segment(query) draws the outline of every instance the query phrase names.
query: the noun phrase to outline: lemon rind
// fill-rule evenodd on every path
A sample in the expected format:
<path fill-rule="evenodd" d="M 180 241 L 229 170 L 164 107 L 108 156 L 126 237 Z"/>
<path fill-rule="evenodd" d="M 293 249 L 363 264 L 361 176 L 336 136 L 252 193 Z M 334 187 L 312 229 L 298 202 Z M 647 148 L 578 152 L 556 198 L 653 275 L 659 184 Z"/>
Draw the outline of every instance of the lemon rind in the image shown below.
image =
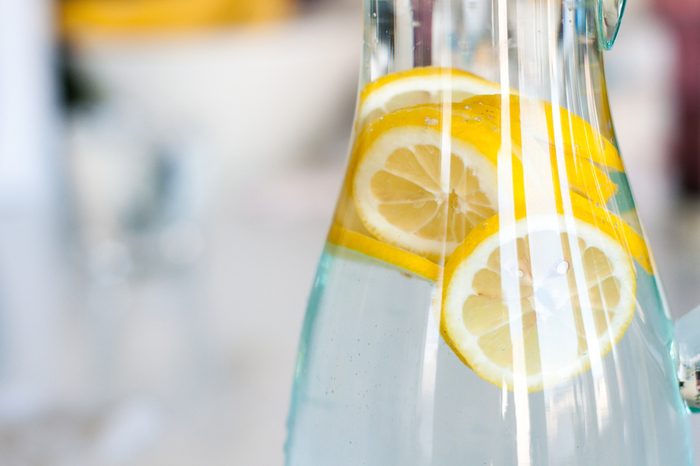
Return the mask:
<path fill-rule="evenodd" d="M 334 224 L 330 229 L 327 241 L 332 244 L 350 249 L 399 268 L 403 271 L 409 272 L 432 282 L 438 281 L 443 269 L 437 264 L 423 257 L 393 246 L 357 232 L 349 230 Z"/>

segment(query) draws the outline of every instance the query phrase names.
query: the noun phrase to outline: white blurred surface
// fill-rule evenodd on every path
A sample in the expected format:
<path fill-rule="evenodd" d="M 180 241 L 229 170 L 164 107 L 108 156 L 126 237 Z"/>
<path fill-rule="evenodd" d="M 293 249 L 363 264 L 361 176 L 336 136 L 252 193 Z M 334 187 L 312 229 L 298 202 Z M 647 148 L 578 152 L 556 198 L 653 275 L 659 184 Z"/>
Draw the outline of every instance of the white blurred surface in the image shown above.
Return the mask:
<path fill-rule="evenodd" d="M 86 393 L 92 403 L 85 408 L 85 420 L 71 419 L 79 437 L 83 423 L 91 424 L 90 448 L 75 455 L 76 465 L 281 465 L 284 427 L 297 342 L 307 295 L 340 182 L 345 142 L 338 143 L 349 131 L 361 46 L 361 19 L 357 4 L 353 10 L 339 10 L 306 17 L 288 24 L 146 43 L 96 42 L 83 45 L 78 56 L 79 65 L 107 97 L 98 110 L 80 111 L 68 124 L 69 162 L 75 187 L 85 270 L 82 310 L 71 327 L 88 340 L 87 373 L 77 377 L 75 393 Z"/>

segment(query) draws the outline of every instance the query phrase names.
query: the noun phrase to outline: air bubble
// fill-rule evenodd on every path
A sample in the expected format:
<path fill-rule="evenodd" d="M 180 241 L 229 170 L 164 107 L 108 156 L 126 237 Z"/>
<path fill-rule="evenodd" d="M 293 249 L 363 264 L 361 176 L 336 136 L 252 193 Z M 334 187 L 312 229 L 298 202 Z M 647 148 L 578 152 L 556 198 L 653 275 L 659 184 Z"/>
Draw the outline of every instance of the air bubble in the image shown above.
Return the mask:
<path fill-rule="evenodd" d="M 569 263 L 566 261 L 562 261 L 562 262 L 558 264 L 556 270 L 558 274 L 563 275 L 567 273 L 569 269 Z"/>
<path fill-rule="evenodd" d="M 428 117 L 426 117 L 424 121 L 425 121 L 425 124 L 431 126 L 435 126 L 439 123 L 437 119 Z"/>

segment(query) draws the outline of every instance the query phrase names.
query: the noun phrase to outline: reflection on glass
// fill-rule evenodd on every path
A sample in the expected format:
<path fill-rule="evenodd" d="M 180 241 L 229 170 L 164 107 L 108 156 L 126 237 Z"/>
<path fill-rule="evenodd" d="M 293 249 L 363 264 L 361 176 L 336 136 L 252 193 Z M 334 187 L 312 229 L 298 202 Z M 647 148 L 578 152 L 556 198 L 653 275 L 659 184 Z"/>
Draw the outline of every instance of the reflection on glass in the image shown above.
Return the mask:
<path fill-rule="evenodd" d="M 347 173 L 311 297 L 299 352 L 286 450 L 287 464 L 382 465 L 677 465 L 692 465 L 689 438 L 673 360 L 671 325 L 659 294 L 652 262 L 638 224 L 634 205 L 615 141 L 605 89 L 596 2 L 484 1 L 396 1 L 367 2 L 364 70 Z"/>

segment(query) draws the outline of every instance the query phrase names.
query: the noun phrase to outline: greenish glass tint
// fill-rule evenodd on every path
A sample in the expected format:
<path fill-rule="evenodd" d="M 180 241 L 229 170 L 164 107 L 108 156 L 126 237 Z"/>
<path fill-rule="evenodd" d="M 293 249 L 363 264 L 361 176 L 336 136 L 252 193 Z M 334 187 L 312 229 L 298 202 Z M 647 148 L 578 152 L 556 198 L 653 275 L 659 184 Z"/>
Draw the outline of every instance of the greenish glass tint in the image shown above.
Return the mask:
<path fill-rule="evenodd" d="M 700 413 L 700 307 L 684 316 L 676 325 L 676 338 L 680 359 L 679 376 L 681 388 L 681 392 L 690 410 L 695 413 Z"/>
<path fill-rule="evenodd" d="M 600 37 L 601 45 L 605 50 L 609 50 L 613 47 L 619 31 L 626 5 L 626 0 L 599 0 L 598 7 L 598 32 Z"/>

